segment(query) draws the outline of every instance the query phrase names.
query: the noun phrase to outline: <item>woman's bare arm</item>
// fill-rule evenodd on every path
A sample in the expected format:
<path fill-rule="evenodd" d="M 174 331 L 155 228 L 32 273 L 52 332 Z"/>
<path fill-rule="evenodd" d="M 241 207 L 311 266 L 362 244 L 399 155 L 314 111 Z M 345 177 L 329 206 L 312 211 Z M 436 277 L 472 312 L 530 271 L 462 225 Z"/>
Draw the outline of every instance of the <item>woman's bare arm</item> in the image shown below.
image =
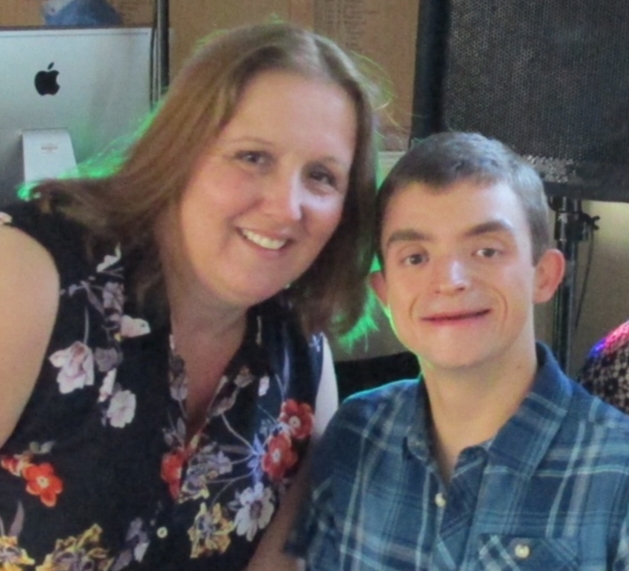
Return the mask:
<path fill-rule="evenodd" d="M 31 394 L 42 364 L 57 313 L 59 293 L 59 276 L 50 254 L 35 240 L 22 232 L 8 226 L 0 226 L 0 447 L 4 444 L 13 431 Z"/>

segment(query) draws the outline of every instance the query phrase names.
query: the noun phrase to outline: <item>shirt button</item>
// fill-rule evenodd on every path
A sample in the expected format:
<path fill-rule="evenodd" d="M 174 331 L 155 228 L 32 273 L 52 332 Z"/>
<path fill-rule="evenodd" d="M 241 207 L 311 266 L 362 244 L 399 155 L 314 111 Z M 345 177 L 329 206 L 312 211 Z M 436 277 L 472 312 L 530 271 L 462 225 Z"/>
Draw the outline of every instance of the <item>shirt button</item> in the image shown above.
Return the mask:
<path fill-rule="evenodd" d="M 167 528 L 162 526 L 163 527 L 158 528 L 156 533 L 158 538 L 163 539 L 167 537 L 168 535 L 168 530 Z"/>
<path fill-rule="evenodd" d="M 516 558 L 521 559 L 525 559 L 529 557 L 530 555 L 530 550 L 531 552 L 529 545 L 521 543 L 515 546 L 514 553 Z"/>
<path fill-rule="evenodd" d="M 434 500 L 436 505 L 440 508 L 442 508 L 446 506 L 446 500 L 443 494 L 438 492 L 435 496 Z"/>

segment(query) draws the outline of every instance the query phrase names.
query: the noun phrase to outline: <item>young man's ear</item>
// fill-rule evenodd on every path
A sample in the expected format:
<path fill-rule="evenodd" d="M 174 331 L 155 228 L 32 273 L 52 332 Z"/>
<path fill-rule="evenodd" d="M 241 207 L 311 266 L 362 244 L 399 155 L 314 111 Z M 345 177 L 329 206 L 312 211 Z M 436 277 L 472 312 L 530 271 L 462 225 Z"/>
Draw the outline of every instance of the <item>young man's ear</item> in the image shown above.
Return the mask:
<path fill-rule="evenodd" d="M 565 258 L 560 250 L 552 248 L 545 251 L 538 262 L 535 269 L 536 275 L 535 280 L 534 303 L 543 303 L 551 299 L 562 280 L 564 276 L 565 268 Z"/>
<path fill-rule="evenodd" d="M 385 277 L 382 271 L 372 272 L 369 276 L 369 280 L 371 287 L 383 308 L 385 311 L 388 305 L 387 298 L 387 290 Z"/>

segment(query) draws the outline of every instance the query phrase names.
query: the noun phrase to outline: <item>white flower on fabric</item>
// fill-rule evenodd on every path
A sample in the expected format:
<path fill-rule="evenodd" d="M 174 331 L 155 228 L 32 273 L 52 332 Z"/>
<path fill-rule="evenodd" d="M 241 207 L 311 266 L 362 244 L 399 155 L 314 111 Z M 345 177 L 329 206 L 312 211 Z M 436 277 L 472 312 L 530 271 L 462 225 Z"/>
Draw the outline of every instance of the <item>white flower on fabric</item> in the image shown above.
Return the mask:
<path fill-rule="evenodd" d="M 117 373 L 117 369 L 113 369 L 108 372 L 104 378 L 103 383 L 99 392 L 99 397 L 98 401 L 101 402 L 106 401 L 113 393 L 114 385 Z"/>
<path fill-rule="evenodd" d="M 270 386 L 270 380 L 268 375 L 264 375 L 266 376 L 261 377 L 259 381 L 258 395 L 260 396 L 264 396 L 268 391 Z"/>
<path fill-rule="evenodd" d="M 110 309 L 114 311 L 118 314 L 122 313 L 124 302 L 124 288 L 121 283 L 111 282 L 107 282 L 103 289 L 103 307 L 106 309 Z"/>
<path fill-rule="evenodd" d="M 237 376 L 236 376 L 234 380 L 234 384 L 239 388 L 243 388 L 247 386 L 253 382 L 255 378 L 251 372 L 248 367 L 244 366 L 239 372 Z"/>
<path fill-rule="evenodd" d="M 12 222 L 12 218 L 8 213 L 4 212 L 0 212 L 0 225 L 9 224 Z"/>
<path fill-rule="evenodd" d="M 143 560 L 145 554 L 150 544 L 149 540 L 145 540 L 138 543 L 133 550 L 133 555 L 135 560 L 139 562 Z"/>
<path fill-rule="evenodd" d="M 260 316 L 258 316 L 257 319 L 257 329 L 256 338 L 255 342 L 257 346 L 262 346 L 262 320 Z"/>
<path fill-rule="evenodd" d="M 121 252 L 120 245 L 118 245 L 115 250 L 114 255 L 106 255 L 101 263 L 97 267 L 97 271 L 100 272 L 110 267 L 119 261 L 121 257 Z"/>
<path fill-rule="evenodd" d="M 133 420 L 136 408 L 136 396 L 131 391 L 125 390 L 116 393 L 112 398 L 106 414 L 112 426 L 117 428 L 121 428 L 128 424 Z"/>
<path fill-rule="evenodd" d="M 169 386 L 170 394 L 171 398 L 176 401 L 182 403 L 186 400 L 188 392 L 188 384 L 187 377 L 183 374 L 171 380 L 170 387 Z"/>
<path fill-rule="evenodd" d="M 123 315 L 121 321 L 121 326 L 120 333 L 123 338 L 127 338 L 136 337 L 150 333 L 150 327 L 147 321 L 139 318 L 133 318 L 127 315 Z"/>
<path fill-rule="evenodd" d="M 81 342 L 75 341 L 70 347 L 56 352 L 49 357 L 50 362 L 56 367 L 61 369 L 58 374 L 57 379 L 62 395 L 84 387 L 93 385 L 94 381 L 94 357 L 91 349 Z"/>
<path fill-rule="evenodd" d="M 240 495 L 239 500 L 242 506 L 237 513 L 234 520 L 237 534 L 241 536 L 245 535 L 248 541 L 252 541 L 259 529 L 264 529 L 270 521 L 275 509 L 273 502 L 273 492 L 271 488 L 264 488 L 262 482 L 257 482 L 252 490 L 251 486 L 247 488 Z"/>
<path fill-rule="evenodd" d="M 94 350 L 94 359 L 98 371 L 105 373 L 115 368 L 122 360 L 122 355 L 117 351 L 115 347 L 103 348 L 99 347 Z"/>

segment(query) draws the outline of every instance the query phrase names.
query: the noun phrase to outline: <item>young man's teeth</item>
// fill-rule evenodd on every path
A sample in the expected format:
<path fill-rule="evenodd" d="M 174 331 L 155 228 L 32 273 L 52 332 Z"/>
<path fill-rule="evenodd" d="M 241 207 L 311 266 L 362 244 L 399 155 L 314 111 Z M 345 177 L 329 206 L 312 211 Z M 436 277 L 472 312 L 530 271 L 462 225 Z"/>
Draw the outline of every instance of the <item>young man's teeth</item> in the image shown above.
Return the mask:
<path fill-rule="evenodd" d="M 263 248 L 273 250 L 277 250 L 284 246 L 287 240 L 281 240 L 268 238 L 247 230 L 243 230 L 242 232 L 245 237 L 249 240 Z"/>

